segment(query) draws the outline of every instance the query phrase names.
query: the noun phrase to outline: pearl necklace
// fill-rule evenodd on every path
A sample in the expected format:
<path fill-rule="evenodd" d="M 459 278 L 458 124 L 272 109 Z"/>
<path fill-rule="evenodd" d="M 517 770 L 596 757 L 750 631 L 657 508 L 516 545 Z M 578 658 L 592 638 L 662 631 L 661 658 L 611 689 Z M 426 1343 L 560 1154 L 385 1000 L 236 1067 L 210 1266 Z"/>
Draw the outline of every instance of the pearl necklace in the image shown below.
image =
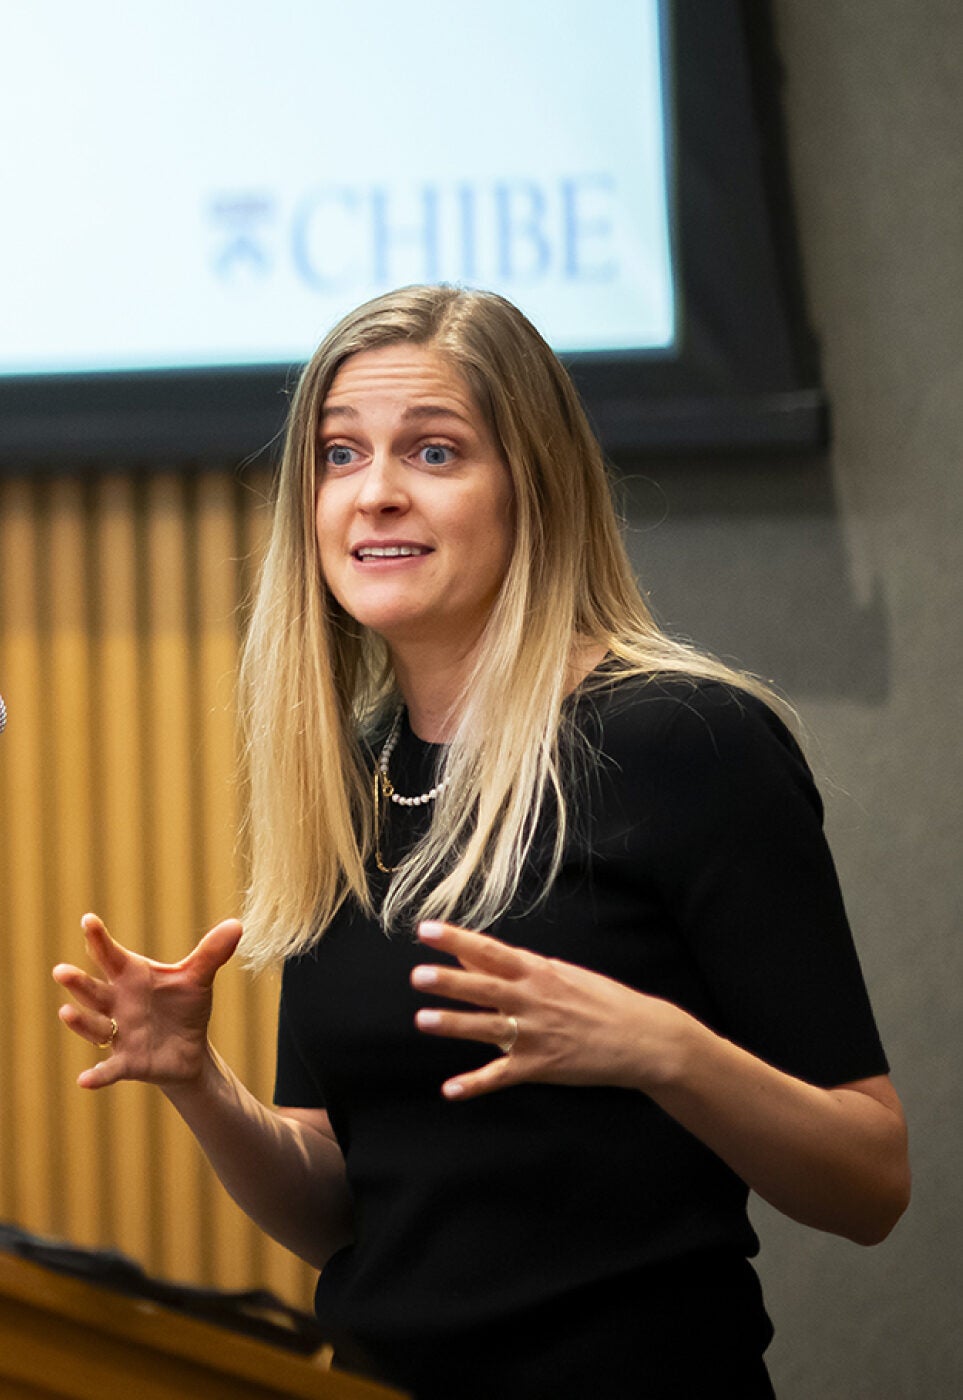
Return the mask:
<path fill-rule="evenodd" d="M 374 801 L 375 859 L 378 869 L 384 873 L 393 873 L 397 867 L 387 867 L 384 863 L 380 847 L 381 799 L 386 798 L 398 806 L 415 807 L 434 801 L 447 786 L 447 777 L 426 792 L 412 797 L 397 793 L 387 771 L 390 758 L 399 740 L 404 706 L 399 706 L 391 728 L 375 768 L 373 793 Z"/>
<path fill-rule="evenodd" d="M 404 707 L 399 707 L 392 726 L 378 761 L 378 770 L 383 795 L 397 805 L 410 807 L 425 804 L 436 799 L 447 785 L 447 778 L 424 793 L 414 796 L 401 795 L 395 790 L 388 775 L 388 766 L 390 758 L 398 742 L 400 736 L 401 722 L 404 711 Z"/>

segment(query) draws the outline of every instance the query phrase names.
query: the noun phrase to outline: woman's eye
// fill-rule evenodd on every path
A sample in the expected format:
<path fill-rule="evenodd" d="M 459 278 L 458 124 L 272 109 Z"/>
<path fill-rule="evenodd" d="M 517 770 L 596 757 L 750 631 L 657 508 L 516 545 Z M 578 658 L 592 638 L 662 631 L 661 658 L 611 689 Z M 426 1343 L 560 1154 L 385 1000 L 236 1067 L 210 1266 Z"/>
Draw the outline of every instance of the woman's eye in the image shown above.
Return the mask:
<path fill-rule="evenodd" d="M 342 467 L 350 465 L 354 459 L 354 454 L 352 449 L 346 446 L 334 443 L 326 448 L 324 454 L 324 460 L 329 466 Z"/>
<path fill-rule="evenodd" d="M 427 466 L 446 466 L 452 461 L 455 455 L 453 449 L 441 444 L 428 444 L 421 448 L 419 454 Z"/>

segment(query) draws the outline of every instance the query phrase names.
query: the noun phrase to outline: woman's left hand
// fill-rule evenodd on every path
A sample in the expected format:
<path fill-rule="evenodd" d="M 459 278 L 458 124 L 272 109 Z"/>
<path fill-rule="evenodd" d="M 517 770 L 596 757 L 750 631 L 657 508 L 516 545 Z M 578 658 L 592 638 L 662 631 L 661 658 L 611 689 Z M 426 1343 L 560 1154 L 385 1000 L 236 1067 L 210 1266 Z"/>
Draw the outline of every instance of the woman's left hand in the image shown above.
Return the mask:
<path fill-rule="evenodd" d="M 793 1219 L 870 1245 L 884 1238 L 907 1204 L 909 1187 L 905 1124 L 896 1091 L 884 1075 L 825 1089 L 795 1078 L 723 1038 L 677 1006 L 577 966 L 515 948 L 486 935 L 435 922 L 420 925 L 422 942 L 454 956 L 458 966 L 421 965 L 411 973 L 414 987 L 478 1008 L 471 1010 L 424 1009 L 416 1014 L 417 1025 L 427 1033 L 488 1043 L 503 1050 L 488 1065 L 445 1082 L 441 1091 L 450 1099 L 469 1098 L 524 1082 L 623 1087 L 643 1091 L 722 1159 L 756 1192 Z"/>
<path fill-rule="evenodd" d="M 621 1087 L 639 1089 L 654 1087 L 672 1073 L 691 1017 L 675 1005 L 578 966 L 513 947 L 490 936 L 441 923 L 425 922 L 417 930 L 421 941 L 456 958 L 458 966 L 423 964 L 413 970 L 411 980 L 414 988 L 472 1006 L 472 1010 L 425 1008 L 415 1015 L 419 1029 L 428 1034 L 488 1043 L 504 1051 L 482 1068 L 445 1082 L 441 1090 L 448 1098 L 469 1098 L 524 1082 Z"/>

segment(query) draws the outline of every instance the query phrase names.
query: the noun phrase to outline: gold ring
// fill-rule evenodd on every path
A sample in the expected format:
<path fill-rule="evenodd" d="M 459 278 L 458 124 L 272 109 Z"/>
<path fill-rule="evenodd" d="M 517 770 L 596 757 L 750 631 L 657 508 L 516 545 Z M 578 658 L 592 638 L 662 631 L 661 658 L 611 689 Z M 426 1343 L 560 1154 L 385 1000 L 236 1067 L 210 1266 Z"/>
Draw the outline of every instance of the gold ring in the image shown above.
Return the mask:
<path fill-rule="evenodd" d="M 510 1035 L 504 1040 L 496 1042 L 498 1048 L 506 1057 L 511 1054 L 517 1040 L 519 1032 L 519 1026 L 517 1018 L 513 1015 L 507 1015 L 506 1019 L 508 1023 L 510 1031 Z"/>
<path fill-rule="evenodd" d="M 110 1033 L 108 1039 L 102 1042 L 97 1043 L 97 1048 L 106 1049 L 111 1048 L 118 1033 L 118 1023 L 114 1017 L 110 1017 Z"/>

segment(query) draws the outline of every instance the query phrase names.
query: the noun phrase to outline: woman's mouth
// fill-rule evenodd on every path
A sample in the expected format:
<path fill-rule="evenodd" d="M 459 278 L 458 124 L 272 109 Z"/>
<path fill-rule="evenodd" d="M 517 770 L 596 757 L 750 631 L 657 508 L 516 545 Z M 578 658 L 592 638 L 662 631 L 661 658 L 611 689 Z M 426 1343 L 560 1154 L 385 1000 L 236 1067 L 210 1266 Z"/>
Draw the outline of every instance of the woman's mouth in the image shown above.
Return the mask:
<path fill-rule="evenodd" d="M 360 561 L 416 557 L 426 555 L 433 551 L 428 547 L 412 544 L 400 544 L 396 545 L 363 545 L 352 550 L 353 557 Z"/>

